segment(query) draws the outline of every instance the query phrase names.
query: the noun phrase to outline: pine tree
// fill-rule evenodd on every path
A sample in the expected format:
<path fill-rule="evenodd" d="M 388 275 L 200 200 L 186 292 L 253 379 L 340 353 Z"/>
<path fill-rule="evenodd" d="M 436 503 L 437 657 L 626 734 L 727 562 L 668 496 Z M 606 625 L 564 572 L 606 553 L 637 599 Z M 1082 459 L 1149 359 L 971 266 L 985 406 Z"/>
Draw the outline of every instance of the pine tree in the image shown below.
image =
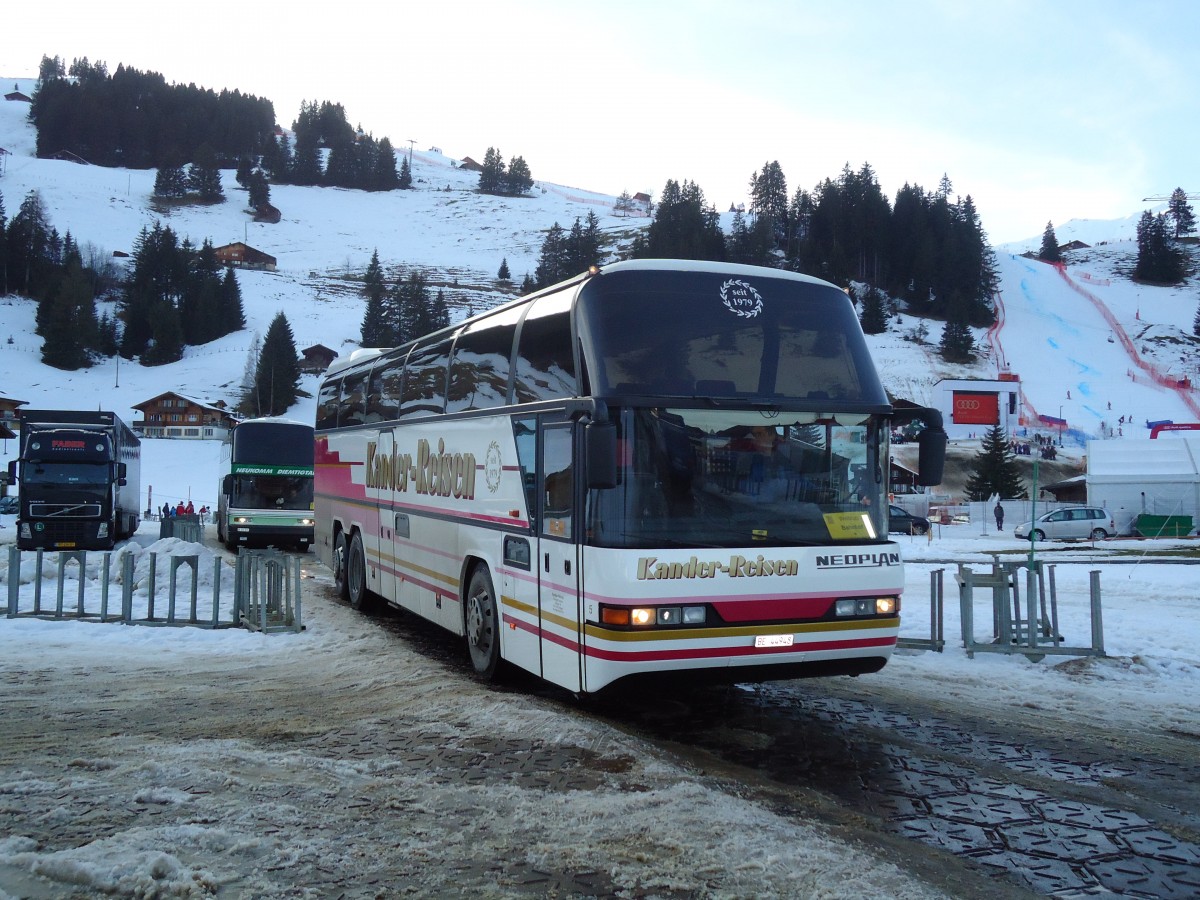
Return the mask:
<path fill-rule="evenodd" d="M 411 189 L 413 185 L 413 179 L 410 164 L 408 157 L 403 157 L 401 161 L 401 167 L 396 187 L 404 190 Z"/>
<path fill-rule="evenodd" d="M 566 234 L 556 221 L 548 231 L 541 248 L 539 262 L 535 271 L 537 288 L 547 287 L 569 277 L 568 255 L 569 251 Z"/>
<path fill-rule="evenodd" d="M 1062 261 L 1062 257 L 1052 223 L 1048 222 L 1043 234 L 1041 245 L 1038 254 L 1038 259 L 1046 262 L 1057 263 Z"/>
<path fill-rule="evenodd" d="M 387 347 L 396 345 L 394 329 L 389 327 L 385 306 L 386 285 L 376 249 L 373 254 L 365 274 L 363 292 L 366 298 L 366 307 L 361 329 L 361 347 Z"/>
<path fill-rule="evenodd" d="M 227 267 L 222 280 L 220 293 L 219 336 L 229 334 L 243 329 L 246 325 L 242 299 L 239 285 L 232 267 Z"/>
<path fill-rule="evenodd" d="M 198 195 L 201 202 L 211 204 L 225 201 L 220 172 L 215 151 L 206 142 L 197 149 L 194 160 L 189 167 L 187 179 L 188 186 L 192 192 Z"/>
<path fill-rule="evenodd" d="M 1200 338 L 1200 305 L 1198 305 L 1193 324 L 1193 333 Z"/>
<path fill-rule="evenodd" d="M 497 279 L 501 281 L 507 281 L 511 280 L 511 274 L 507 263 L 507 259 L 503 258 L 499 269 L 497 273 Z"/>
<path fill-rule="evenodd" d="M 164 166 L 157 169 L 153 190 L 153 196 L 157 199 L 168 201 L 178 200 L 184 198 L 188 191 L 188 177 L 181 166 Z"/>
<path fill-rule="evenodd" d="M 247 180 L 248 202 L 250 209 L 257 210 L 270 202 L 270 187 L 264 172 L 260 169 L 255 169 L 249 176 Z"/>
<path fill-rule="evenodd" d="M 504 191 L 509 194 L 520 195 L 529 191 L 533 185 L 533 178 L 527 162 L 520 155 L 511 159 L 504 181 Z"/>
<path fill-rule="evenodd" d="M 1185 235 L 1191 234 L 1196 228 L 1196 219 L 1187 194 L 1181 187 L 1177 187 L 1172 193 L 1169 201 L 1168 210 L 1171 217 L 1174 221 L 1174 237 L 1178 239 Z"/>
<path fill-rule="evenodd" d="M 480 172 L 478 189 L 481 193 L 496 194 L 503 192 L 506 178 L 506 172 L 502 156 L 499 151 L 490 146 L 485 153 Z"/>
<path fill-rule="evenodd" d="M 888 315 L 883 293 L 877 288 L 872 285 L 867 291 L 862 301 L 862 310 L 860 318 L 862 330 L 867 334 L 879 334 L 888 331 Z"/>
<path fill-rule="evenodd" d="M 615 216 L 622 217 L 626 217 L 633 211 L 634 205 L 633 198 L 626 189 L 619 196 L 614 203 L 613 210 Z"/>
<path fill-rule="evenodd" d="M 980 453 L 975 457 L 972 473 L 966 485 L 966 492 L 972 501 L 986 500 L 996 494 L 1002 499 L 1023 499 L 1027 497 L 1027 491 L 1021 479 L 1015 456 L 1003 430 L 997 423 L 987 433 L 982 440 Z"/>
<path fill-rule="evenodd" d="M 682 185 L 672 180 L 667 180 L 652 220 L 643 240 L 637 241 L 631 251 L 634 258 L 669 258 L 722 261 L 726 258 L 725 239 L 719 224 L 719 216 L 714 207 L 706 203 L 702 190 L 694 182 L 684 181 Z"/>
<path fill-rule="evenodd" d="M 1134 272 L 1135 279 L 1163 285 L 1176 284 L 1183 280 L 1186 271 L 1184 255 L 1173 242 L 1165 214 L 1154 215 L 1147 210 L 1140 218 L 1137 229 L 1138 254 Z"/>
<path fill-rule="evenodd" d="M 263 341 L 254 378 L 254 393 L 258 416 L 272 416 L 284 414 L 297 400 L 300 381 L 299 361 L 291 328 L 284 313 L 280 311 L 273 320 Z"/>
<path fill-rule="evenodd" d="M 184 340 L 180 312 L 170 300 L 161 300 L 153 305 L 149 311 L 150 340 L 146 350 L 141 355 L 142 365 L 153 366 L 176 362 L 182 359 Z"/>
<path fill-rule="evenodd" d="M 946 322 L 939 345 L 939 354 L 945 361 L 953 363 L 967 363 L 972 361 L 974 357 L 974 339 L 969 327 L 961 317 L 955 316 Z"/>

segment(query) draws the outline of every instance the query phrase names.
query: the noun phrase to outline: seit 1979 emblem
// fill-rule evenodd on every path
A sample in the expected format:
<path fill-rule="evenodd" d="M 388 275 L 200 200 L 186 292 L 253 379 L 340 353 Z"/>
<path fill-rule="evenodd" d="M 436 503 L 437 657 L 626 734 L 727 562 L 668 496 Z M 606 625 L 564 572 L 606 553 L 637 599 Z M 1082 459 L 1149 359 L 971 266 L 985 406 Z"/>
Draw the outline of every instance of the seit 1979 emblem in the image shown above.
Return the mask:
<path fill-rule="evenodd" d="M 498 443 L 494 440 L 489 446 L 486 453 L 484 469 L 485 481 L 490 492 L 494 493 L 499 489 L 503 467 L 501 451 Z"/>
<path fill-rule="evenodd" d="M 725 307 L 739 317 L 754 318 L 762 311 L 763 306 L 761 296 L 755 288 L 745 281 L 731 279 L 722 284 L 720 290 L 720 296 Z"/>

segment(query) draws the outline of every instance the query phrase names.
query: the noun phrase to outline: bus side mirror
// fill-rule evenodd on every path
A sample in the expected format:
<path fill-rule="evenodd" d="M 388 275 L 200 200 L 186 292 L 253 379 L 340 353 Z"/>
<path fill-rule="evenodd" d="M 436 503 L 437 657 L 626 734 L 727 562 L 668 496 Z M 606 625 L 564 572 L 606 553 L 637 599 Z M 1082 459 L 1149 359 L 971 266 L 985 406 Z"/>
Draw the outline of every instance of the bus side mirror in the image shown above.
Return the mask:
<path fill-rule="evenodd" d="M 233 474 L 228 474 L 222 477 L 222 493 L 229 495 L 233 493 Z"/>
<path fill-rule="evenodd" d="M 617 483 L 617 452 L 616 427 L 614 423 L 593 421 L 584 427 L 585 468 L 588 488 L 602 489 L 615 487 Z"/>
<path fill-rule="evenodd" d="M 938 428 L 927 428 L 918 435 L 918 483 L 923 486 L 935 486 L 942 483 L 948 435 L 939 423 Z"/>
<path fill-rule="evenodd" d="M 17 473 L 17 466 L 18 460 L 14 459 L 9 461 L 7 467 L 8 479 L 8 483 L 11 484 L 18 482 Z"/>

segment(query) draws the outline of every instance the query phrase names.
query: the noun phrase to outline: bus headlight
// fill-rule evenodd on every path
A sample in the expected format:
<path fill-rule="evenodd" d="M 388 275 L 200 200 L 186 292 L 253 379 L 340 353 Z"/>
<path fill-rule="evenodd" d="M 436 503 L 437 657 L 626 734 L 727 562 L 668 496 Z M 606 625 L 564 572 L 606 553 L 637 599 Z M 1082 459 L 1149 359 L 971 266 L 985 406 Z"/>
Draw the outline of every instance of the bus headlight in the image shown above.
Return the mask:
<path fill-rule="evenodd" d="M 610 606 L 601 604 L 599 612 L 599 622 L 604 625 L 619 627 L 648 628 L 656 627 L 669 628 L 704 625 L 707 621 L 707 607 L 702 605 L 687 606 L 636 607 Z"/>
<path fill-rule="evenodd" d="M 237 516 L 233 518 L 233 524 L 245 524 L 249 522 L 249 518 L 245 516 Z"/>
<path fill-rule="evenodd" d="M 900 608 L 899 596 L 883 596 L 872 598 L 841 598 L 835 601 L 835 615 L 841 617 L 881 615 L 894 615 L 898 613 Z"/>
<path fill-rule="evenodd" d="M 108 534 L 108 523 L 104 522 L 99 524 L 97 535 L 98 538 L 107 538 Z"/>
<path fill-rule="evenodd" d="M 308 518 L 300 520 L 300 525 L 303 526 L 310 527 L 315 525 L 315 520 Z"/>
<path fill-rule="evenodd" d="M 635 627 L 646 627 L 653 626 L 656 622 L 656 612 L 654 608 L 634 608 L 630 610 L 631 624 Z"/>

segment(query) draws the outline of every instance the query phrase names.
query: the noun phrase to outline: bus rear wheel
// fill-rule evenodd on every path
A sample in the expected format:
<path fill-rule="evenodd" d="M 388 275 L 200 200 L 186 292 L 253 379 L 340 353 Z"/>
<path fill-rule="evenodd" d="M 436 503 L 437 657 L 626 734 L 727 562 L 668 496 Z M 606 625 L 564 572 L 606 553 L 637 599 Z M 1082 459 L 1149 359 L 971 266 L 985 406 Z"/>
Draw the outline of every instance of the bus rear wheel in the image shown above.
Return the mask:
<path fill-rule="evenodd" d="M 370 592 L 366 585 L 366 566 L 365 551 L 361 533 L 356 530 L 351 539 L 345 565 L 347 598 L 351 607 L 359 611 L 368 612 L 373 606 Z"/>
<path fill-rule="evenodd" d="M 464 612 L 466 637 L 472 665 L 476 674 L 485 680 L 491 681 L 496 678 L 500 660 L 500 634 L 498 610 L 494 588 L 486 566 L 480 565 L 474 569 L 468 587 Z"/>
<path fill-rule="evenodd" d="M 349 596 L 347 577 L 348 545 L 345 532 L 339 532 L 335 541 L 333 553 L 333 559 L 334 585 L 337 596 L 344 601 L 349 601 Z"/>

